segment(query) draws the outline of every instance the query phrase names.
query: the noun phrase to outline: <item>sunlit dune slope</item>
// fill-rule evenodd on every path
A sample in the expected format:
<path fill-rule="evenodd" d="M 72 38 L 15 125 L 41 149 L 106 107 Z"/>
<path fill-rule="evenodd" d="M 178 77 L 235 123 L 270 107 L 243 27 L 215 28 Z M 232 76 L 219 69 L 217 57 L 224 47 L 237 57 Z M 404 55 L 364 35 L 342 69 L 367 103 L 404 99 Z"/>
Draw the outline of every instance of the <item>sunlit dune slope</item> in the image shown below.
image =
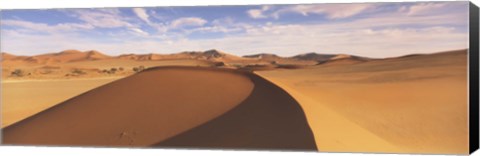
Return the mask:
<path fill-rule="evenodd" d="M 167 140 L 160 142 L 154 146 L 163 147 L 190 148 L 210 148 L 233 149 L 265 149 L 288 150 L 316 150 L 316 144 L 311 130 L 306 120 L 304 112 L 298 103 L 286 92 L 277 86 L 266 80 L 254 74 L 247 74 L 256 86 L 249 97 L 236 107 L 223 115 L 204 124 Z"/>
<path fill-rule="evenodd" d="M 291 70 L 257 71 L 256 73 L 279 85 L 290 93 L 303 107 L 313 131 L 320 151 L 392 152 L 419 153 L 439 153 L 464 154 L 468 153 L 467 62 L 467 50 L 458 50 L 433 54 L 417 55 L 361 62 L 353 64 L 331 65 L 326 66 L 320 65 L 310 68 Z"/>
<path fill-rule="evenodd" d="M 110 78 L 79 79 L 69 80 L 48 80 L 28 81 L 30 80 L 7 81 L 3 80 L 1 84 L 1 126 L 2 128 L 24 119 L 28 117 L 71 98 L 95 88 L 113 81 L 119 79 L 119 77 L 114 77 Z"/>
<path fill-rule="evenodd" d="M 306 121 L 304 113 L 297 103 L 287 93 L 270 83 L 253 74 L 229 69 L 220 69 L 196 67 L 158 67 L 118 80 L 85 93 L 5 128 L 3 132 L 3 143 L 8 144 L 37 145 L 81 146 L 120 146 L 145 147 L 160 143 L 166 140 L 184 140 L 186 134 L 202 134 L 205 140 L 188 139 L 192 146 L 199 147 L 218 148 L 223 147 L 246 148 L 308 150 L 316 150 L 312 133 Z M 217 123 L 210 131 L 216 133 L 193 133 L 204 127 L 212 128 L 212 123 Z"/>
<path fill-rule="evenodd" d="M 74 145 L 81 146 L 129 146 L 144 147 L 175 135 L 206 122 L 218 116 L 231 109 L 247 98 L 254 86 L 248 77 L 231 71 L 199 69 L 193 68 L 170 67 L 146 71 L 105 85 L 78 96 L 10 126 L 3 130 L 3 140 L 5 144 L 53 145 L 70 146 Z"/>

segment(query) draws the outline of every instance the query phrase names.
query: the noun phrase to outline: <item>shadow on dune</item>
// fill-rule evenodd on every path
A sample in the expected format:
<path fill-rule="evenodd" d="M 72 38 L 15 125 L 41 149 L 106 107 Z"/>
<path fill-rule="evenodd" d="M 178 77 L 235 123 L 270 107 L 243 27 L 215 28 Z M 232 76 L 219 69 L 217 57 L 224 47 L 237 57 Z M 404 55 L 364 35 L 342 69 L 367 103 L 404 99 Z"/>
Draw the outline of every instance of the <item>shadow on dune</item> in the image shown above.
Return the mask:
<path fill-rule="evenodd" d="M 80 95 L 30 117 L 24 120 L 2 129 L 3 138 L 2 143 L 13 145 L 51 145 L 58 146 L 153 147 L 209 148 L 299 150 L 316 150 L 313 134 L 308 124 L 304 113 L 299 104 L 286 92 L 272 83 L 252 73 L 229 69 L 222 69 L 198 67 L 159 67 L 146 70 L 140 73 L 102 86 Z"/>
<path fill-rule="evenodd" d="M 196 148 L 246 149 L 295 150 L 310 151 L 308 150 L 316 151 L 317 150 L 313 134 L 307 122 L 304 112 L 298 103 L 285 91 L 279 87 L 259 76 L 252 73 L 246 73 L 254 83 L 255 87 L 250 96 L 235 108 L 212 120 L 195 128 L 154 145 L 156 147 Z"/>

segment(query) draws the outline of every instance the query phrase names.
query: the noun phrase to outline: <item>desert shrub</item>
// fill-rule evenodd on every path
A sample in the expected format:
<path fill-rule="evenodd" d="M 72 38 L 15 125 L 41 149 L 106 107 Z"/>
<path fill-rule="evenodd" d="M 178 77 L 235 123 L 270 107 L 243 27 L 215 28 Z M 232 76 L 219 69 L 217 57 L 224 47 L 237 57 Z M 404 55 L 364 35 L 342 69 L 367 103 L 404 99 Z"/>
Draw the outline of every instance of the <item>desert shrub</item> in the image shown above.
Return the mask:
<path fill-rule="evenodd" d="M 112 68 L 108 70 L 105 69 L 104 71 L 106 71 L 103 73 L 111 74 L 115 74 L 118 69 L 116 68 Z"/>
<path fill-rule="evenodd" d="M 244 66 L 240 64 L 233 64 L 232 66 L 236 68 L 242 68 Z"/>
<path fill-rule="evenodd" d="M 15 69 L 15 70 L 11 72 L 12 77 L 13 76 L 20 77 L 25 76 L 25 72 L 23 70 L 19 69 Z"/>
<path fill-rule="evenodd" d="M 226 66 L 225 65 L 225 63 L 223 62 L 216 62 L 212 64 L 216 67 Z"/>
<path fill-rule="evenodd" d="M 119 67 L 118 69 L 119 71 L 123 71 L 125 69 L 123 67 Z"/>
<path fill-rule="evenodd" d="M 135 72 L 139 72 L 145 69 L 145 67 L 143 65 L 138 67 L 133 67 L 132 71 L 133 70 Z"/>
<path fill-rule="evenodd" d="M 82 75 L 87 73 L 79 69 L 73 69 L 71 72 L 73 76 L 78 75 Z"/>

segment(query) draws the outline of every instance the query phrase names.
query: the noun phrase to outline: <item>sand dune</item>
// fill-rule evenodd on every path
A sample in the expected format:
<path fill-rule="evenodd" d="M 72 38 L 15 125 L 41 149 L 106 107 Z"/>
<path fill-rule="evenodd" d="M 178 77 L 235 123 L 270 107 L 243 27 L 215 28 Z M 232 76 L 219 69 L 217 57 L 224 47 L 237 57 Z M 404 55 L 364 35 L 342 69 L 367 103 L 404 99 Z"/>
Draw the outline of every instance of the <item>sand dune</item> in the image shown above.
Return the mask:
<path fill-rule="evenodd" d="M 66 50 L 56 53 L 51 53 L 45 54 L 29 57 L 24 61 L 26 61 L 34 63 L 43 64 L 52 64 L 56 63 L 73 62 L 78 61 L 95 60 L 106 59 L 111 57 L 94 50 L 87 51 L 83 52 L 76 50 Z"/>
<path fill-rule="evenodd" d="M 213 124 L 218 129 L 208 129 L 215 133 L 201 134 L 205 137 L 217 138 L 213 143 L 205 139 L 203 143 L 196 141 L 192 141 L 192 146 L 217 148 L 211 145 L 221 144 L 228 147 L 249 148 L 285 148 L 307 150 L 315 150 L 314 140 L 302 110 L 288 94 L 272 84 L 258 77 L 242 72 L 233 70 L 193 67 L 161 67 L 147 70 L 129 77 L 108 84 L 71 99 L 5 128 L 3 132 L 3 144 L 78 146 L 121 146 L 144 147 L 160 143 L 167 139 L 173 142 L 187 138 L 186 134 L 197 134 L 192 137 L 198 137 L 203 128 Z M 230 130 L 231 138 L 223 138 L 227 132 L 221 130 Z M 258 124 L 269 124 L 268 129 Z M 224 122 L 228 120 L 233 123 Z"/>
<path fill-rule="evenodd" d="M 263 62 L 274 65 L 301 65 L 303 66 L 314 65 L 318 63 L 314 58 L 310 58 L 313 56 L 309 55 L 303 56 L 299 55 L 291 57 L 282 57 L 274 54 L 262 53 L 261 54 L 249 55 L 247 55 L 242 57 L 256 59 Z M 315 56 L 317 55 L 316 53 Z"/>
<path fill-rule="evenodd" d="M 14 57 L 18 57 L 16 56 L 15 55 L 4 52 L 1 52 L 1 58 L 2 62 L 4 60 L 10 60 L 16 58 Z"/>
<path fill-rule="evenodd" d="M 195 69 L 166 68 L 159 71 L 152 70 L 143 72 L 108 84 L 90 91 L 28 118 L 22 121 L 5 128 L 3 134 L 5 144 L 26 144 L 59 145 L 66 146 L 70 145 L 95 146 L 135 146 L 140 147 L 147 146 L 208 121 L 218 116 L 237 105 L 250 94 L 253 85 L 248 78 L 232 72 L 199 70 Z"/>
<path fill-rule="evenodd" d="M 437 153 L 464 154 L 468 153 L 467 86 L 467 50 L 462 50 L 425 55 L 415 55 L 404 57 L 375 60 L 362 63 L 343 66 L 318 66 L 311 68 L 288 70 L 258 71 L 257 73 L 287 90 L 304 108 L 309 122 L 317 140 L 317 146 L 322 151 L 392 152 L 413 153 Z M 343 128 L 350 131 L 342 131 Z"/>
<path fill-rule="evenodd" d="M 223 115 L 197 127 L 155 145 L 159 147 L 194 148 L 210 148 L 233 149 L 261 149 L 290 150 L 316 150 L 315 141 L 311 130 L 306 120 L 304 112 L 298 103 L 286 92 L 282 89 L 268 81 L 256 75 L 248 73 L 248 75 L 256 86 L 249 97 L 236 107 Z"/>
<path fill-rule="evenodd" d="M 316 65 L 321 61 L 338 58 L 343 55 L 326 55 L 314 53 L 303 54 L 291 57 L 282 57 L 272 54 L 262 54 L 240 57 L 215 49 L 204 51 L 190 51 L 167 54 L 149 53 L 151 54 L 124 54 L 117 56 L 110 56 L 94 50 L 87 51 L 71 50 L 65 50 L 60 52 L 29 56 L 17 56 L 3 52 L 1 61 L 2 65 L 2 78 L 7 79 L 61 79 L 65 78 L 108 77 L 113 75 L 118 76 L 126 76 L 137 72 L 132 68 L 137 68 L 141 66 L 148 68 L 158 66 L 211 66 L 223 68 L 254 70 L 271 70 L 279 68 L 293 69 Z M 107 72 L 107 71 L 116 69 L 122 69 L 122 71 Z M 57 68 L 45 68 L 46 66 L 51 67 L 59 67 Z M 346 62 L 344 61 L 335 61 L 338 62 Z M 349 58 L 354 59 L 354 57 Z"/>
<path fill-rule="evenodd" d="M 230 68 L 234 68 L 248 64 L 253 64 L 264 63 L 255 59 L 244 58 L 229 54 L 218 50 L 213 49 L 208 51 L 198 52 L 185 52 L 169 54 L 126 54 L 118 56 L 109 56 L 97 51 L 93 50 L 83 52 L 78 50 L 67 50 L 55 53 L 50 53 L 32 56 L 17 56 L 7 53 L 2 53 L 2 78 L 7 79 L 52 79 L 77 78 L 96 77 L 123 76 L 129 75 L 138 72 L 133 69 L 141 66 L 144 68 L 159 66 L 220 66 Z M 112 69 L 117 71 L 111 72 L 105 72 Z M 58 67 L 56 68 L 45 68 L 46 66 L 51 67 Z M 14 73 L 16 71 L 19 73 Z"/>
<path fill-rule="evenodd" d="M 1 124 L 2 128 L 24 119 L 71 98 L 95 88 L 121 78 L 119 77 L 109 77 L 107 78 L 81 79 L 66 80 L 2 80 L 1 89 L 2 94 L 1 103 L 1 115 L 2 113 Z"/>
<path fill-rule="evenodd" d="M 293 56 L 289 57 L 283 57 L 273 54 L 264 53 L 251 55 L 246 55 L 242 57 L 256 59 L 262 61 L 267 62 L 273 65 L 288 66 L 303 66 L 303 67 L 321 64 L 324 65 L 338 65 L 353 64 L 363 62 L 370 60 L 369 58 L 356 56 L 352 55 L 342 54 L 320 54 L 311 52 L 313 53 L 307 53 Z"/>
<path fill-rule="evenodd" d="M 243 58 L 220 51 L 215 49 L 210 49 L 212 50 L 202 51 L 198 51 L 184 52 L 169 54 L 156 54 L 152 53 L 148 54 L 124 54 L 117 57 L 116 58 L 124 59 L 141 61 L 156 60 L 176 60 L 189 59 L 202 60 L 217 61 L 221 60 L 223 61 L 227 61 L 248 60 L 244 58 Z"/>
<path fill-rule="evenodd" d="M 325 61 L 330 59 L 338 55 L 332 54 L 320 54 L 312 52 L 313 53 L 307 53 L 294 56 L 292 58 L 300 60 L 307 60 L 319 62 L 321 61 Z"/>
<path fill-rule="evenodd" d="M 354 56 L 348 55 L 338 55 L 336 56 L 331 58 L 327 60 L 318 62 L 318 65 L 326 66 L 337 65 L 349 65 L 366 62 L 371 60 L 371 59 Z"/>
<path fill-rule="evenodd" d="M 17 56 L 2 52 L 2 65 L 16 68 L 2 68 L 3 74 L 9 78 L 2 82 L 2 102 L 3 126 L 22 120 L 4 129 L 4 143 L 14 144 L 97 146 L 164 147 L 302 150 L 370 152 L 468 154 L 467 81 L 467 50 L 460 50 L 428 54 L 418 54 L 382 59 L 373 59 L 349 55 L 325 55 L 313 53 L 287 57 L 264 54 L 240 57 L 215 50 L 200 52 L 187 52 L 165 55 L 150 54 L 142 55 L 125 55 L 117 57 L 104 58 L 96 53 L 92 53 L 94 59 L 87 59 L 83 51 L 65 51 L 59 55 L 70 56 L 60 64 L 35 64 L 26 56 Z M 134 73 L 130 69 L 113 75 L 98 72 L 112 67 L 129 69 L 141 66 L 149 67 L 178 65 L 178 67 L 159 67 L 144 71 L 97 88 L 94 88 L 109 82 L 91 81 L 83 91 L 94 89 L 76 97 L 80 92 L 66 84 L 57 88 L 60 79 L 71 79 L 62 75 L 70 73 L 72 69 L 80 69 L 88 73 L 76 78 L 89 79 L 112 76 L 112 81 Z M 29 75 L 20 78 L 9 75 L 19 66 Z M 45 74 L 49 76 L 61 75 L 59 79 L 39 79 L 36 75 Z M 74 58 L 82 58 L 86 61 L 78 61 Z M 34 103 L 41 100 L 50 102 Z"/>

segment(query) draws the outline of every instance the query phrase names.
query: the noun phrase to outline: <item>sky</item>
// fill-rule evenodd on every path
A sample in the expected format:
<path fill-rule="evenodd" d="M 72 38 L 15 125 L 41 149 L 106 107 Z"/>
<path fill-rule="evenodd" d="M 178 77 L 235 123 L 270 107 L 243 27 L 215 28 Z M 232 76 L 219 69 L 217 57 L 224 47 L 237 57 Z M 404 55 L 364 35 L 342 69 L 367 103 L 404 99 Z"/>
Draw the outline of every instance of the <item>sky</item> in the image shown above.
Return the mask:
<path fill-rule="evenodd" d="M 379 58 L 400 56 L 415 53 L 430 53 L 458 49 L 466 49 L 468 45 L 468 1 L 458 1 L 454 2 L 415 2 L 393 3 L 357 3 L 329 4 L 217 6 L 177 7 L 115 8 L 59 9 L 2 10 L 0 24 L 0 51 L 18 55 L 32 55 L 55 52 L 70 49 L 85 50 L 97 50 L 110 55 L 133 53 L 143 54 L 148 53 L 173 53 L 185 51 L 200 51 L 216 49 L 240 56 L 261 53 L 270 53 L 282 56 L 291 56 L 304 53 L 314 52 L 328 54 L 336 54 L 340 53 Z"/>

